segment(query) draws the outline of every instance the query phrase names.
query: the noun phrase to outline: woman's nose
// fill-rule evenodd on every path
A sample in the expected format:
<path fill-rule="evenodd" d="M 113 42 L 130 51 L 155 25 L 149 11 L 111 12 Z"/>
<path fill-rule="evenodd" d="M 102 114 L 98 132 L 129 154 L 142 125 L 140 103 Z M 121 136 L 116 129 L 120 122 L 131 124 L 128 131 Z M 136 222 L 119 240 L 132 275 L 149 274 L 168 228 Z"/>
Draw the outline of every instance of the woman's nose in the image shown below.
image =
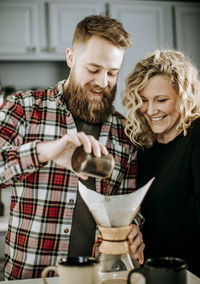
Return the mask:
<path fill-rule="evenodd" d="M 148 115 L 151 116 L 157 113 L 158 110 L 157 109 L 154 103 L 148 103 L 147 112 Z"/>

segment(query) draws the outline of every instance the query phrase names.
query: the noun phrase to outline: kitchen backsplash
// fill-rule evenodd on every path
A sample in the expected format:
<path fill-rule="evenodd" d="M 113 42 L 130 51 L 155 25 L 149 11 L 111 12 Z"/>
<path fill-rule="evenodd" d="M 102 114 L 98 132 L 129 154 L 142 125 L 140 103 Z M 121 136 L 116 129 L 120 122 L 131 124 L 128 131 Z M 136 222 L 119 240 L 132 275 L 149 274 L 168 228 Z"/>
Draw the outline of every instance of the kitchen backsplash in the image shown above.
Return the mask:
<path fill-rule="evenodd" d="M 61 80 L 67 78 L 69 72 L 69 68 L 67 66 L 66 62 L 34 62 L 30 61 L 26 62 L 12 62 L 4 61 L 0 63 L 0 76 L 2 87 L 9 86 L 14 88 L 18 91 L 21 90 L 26 90 L 34 88 L 40 88 L 52 86 Z"/>

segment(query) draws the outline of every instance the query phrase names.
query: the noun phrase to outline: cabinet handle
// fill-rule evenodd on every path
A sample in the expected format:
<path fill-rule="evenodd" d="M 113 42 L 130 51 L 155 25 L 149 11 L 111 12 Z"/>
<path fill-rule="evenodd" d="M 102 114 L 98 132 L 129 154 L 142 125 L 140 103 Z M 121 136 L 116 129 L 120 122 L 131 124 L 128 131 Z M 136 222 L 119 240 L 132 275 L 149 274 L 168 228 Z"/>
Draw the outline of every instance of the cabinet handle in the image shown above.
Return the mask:
<path fill-rule="evenodd" d="M 57 51 L 55 47 L 53 47 L 49 50 L 53 53 L 57 53 L 55 52 Z"/>
<path fill-rule="evenodd" d="M 32 53 L 36 53 L 36 47 L 32 47 L 31 50 Z"/>
<path fill-rule="evenodd" d="M 106 3 L 105 6 L 105 15 L 109 17 L 111 16 L 110 7 L 109 3 Z"/>

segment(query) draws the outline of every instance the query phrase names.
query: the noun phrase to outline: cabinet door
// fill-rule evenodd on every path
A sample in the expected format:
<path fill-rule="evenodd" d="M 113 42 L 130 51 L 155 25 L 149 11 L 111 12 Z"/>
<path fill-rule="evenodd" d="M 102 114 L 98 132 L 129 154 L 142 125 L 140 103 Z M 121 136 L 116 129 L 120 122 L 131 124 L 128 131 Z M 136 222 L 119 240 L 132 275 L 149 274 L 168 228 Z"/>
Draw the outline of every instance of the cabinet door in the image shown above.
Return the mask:
<path fill-rule="evenodd" d="M 176 30 L 175 28 L 176 36 L 176 48 L 182 51 L 188 56 L 189 56 L 199 69 L 200 69 L 200 5 L 198 4 L 192 3 L 194 4 L 184 4 L 178 5 L 178 3 L 175 7 L 175 16 Z"/>
<path fill-rule="evenodd" d="M 0 53 L 4 54 L 8 53 L 11 54 L 24 54 L 33 52 L 33 53 L 37 52 L 38 42 L 38 28 L 37 23 L 38 25 L 37 16 L 38 16 L 37 9 L 37 3 L 29 2 L 31 1 L 23 2 L 1 1 L 0 4 Z"/>
<path fill-rule="evenodd" d="M 122 96 L 121 92 L 125 87 L 125 79 L 127 76 L 133 69 L 137 61 L 144 57 L 148 53 L 158 48 L 171 48 L 173 45 L 172 18 L 172 11 L 171 6 L 165 3 L 158 3 L 154 2 L 148 3 L 136 2 L 134 1 L 130 4 L 126 4 L 124 1 L 123 5 L 117 4 L 110 4 L 110 10 L 111 16 L 115 17 L 120 20 L 123 24 L 126 30 L 131 34 L 132 38 L 132 46 L 127 49 L 121 70 L 120 75 L 118 86 L 118 92 L 117 96 L 115 100 L 115 106 L 117 110 L 124 114 L 124 109 L 122 105 Z"/>
<path fill-rule="evenodd" d="M 61 53 L 64 58 L 66 48 L 71 47 L 72 39 L 74 32 L 76 26 L 78 22 L 86 16 L 91 14 L 95 14 L 99 13 L 100 9 L 99 5 L 94 2 L 90 3 L 84 2 L 67 3 L 69 2 L 62 3 L 56 2 L 48 3 L 48 12 L 49 20 L 48 18 L 49 26 L 49 51 L 55 53 Z"/>

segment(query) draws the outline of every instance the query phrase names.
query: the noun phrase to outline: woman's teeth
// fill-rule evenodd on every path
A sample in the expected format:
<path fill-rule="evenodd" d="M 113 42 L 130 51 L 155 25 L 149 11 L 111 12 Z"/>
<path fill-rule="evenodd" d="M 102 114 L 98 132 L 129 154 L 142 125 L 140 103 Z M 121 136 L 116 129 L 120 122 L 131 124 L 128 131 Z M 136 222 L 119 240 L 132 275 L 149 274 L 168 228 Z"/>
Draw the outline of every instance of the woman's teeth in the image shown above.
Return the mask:
<path fill-rule="evenodd" d="M 153 118 L 152 116 L 151 120 L 154 121 L 159 121 L 163 119 L 163 117 L 159 117 Z"/>

